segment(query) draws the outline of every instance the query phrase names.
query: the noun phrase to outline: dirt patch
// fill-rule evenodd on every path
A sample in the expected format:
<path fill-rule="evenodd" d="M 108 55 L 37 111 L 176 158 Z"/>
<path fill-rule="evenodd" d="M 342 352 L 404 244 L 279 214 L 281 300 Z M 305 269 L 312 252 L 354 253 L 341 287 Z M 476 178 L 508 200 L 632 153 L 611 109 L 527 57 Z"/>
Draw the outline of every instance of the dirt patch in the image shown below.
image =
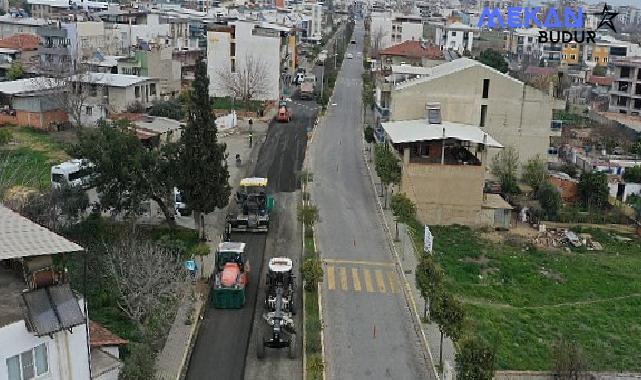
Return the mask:
<path fill-rule="evenodd" d="M 463 262 L 466 263 L 473 263 L 483 267 L 487 266 L 490 260 L 484 255 L 480 256 L 476 258 L 470 257 L 466 257 L 460 260 Z"/>
<path fill-rule="evenodd" d="M 558 283 L 556 284 L 561 284 L 565 283 L 565 279 L 560 273 L 541 267 L 538 272 L 543 276 L 547 278 L 556 282 Z"/>

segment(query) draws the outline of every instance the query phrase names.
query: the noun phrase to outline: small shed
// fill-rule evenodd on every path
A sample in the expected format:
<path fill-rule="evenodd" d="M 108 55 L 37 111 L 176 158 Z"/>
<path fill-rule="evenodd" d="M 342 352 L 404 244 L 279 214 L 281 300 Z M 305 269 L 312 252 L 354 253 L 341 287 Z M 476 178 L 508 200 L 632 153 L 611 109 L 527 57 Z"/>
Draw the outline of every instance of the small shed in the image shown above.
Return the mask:
<path fill-rule="evenodd" d="M 484 194 L 484 195 L 481 213 L 481 225 L 496 228 L 505 229 L 509 229 L 513 216 L 513 207 L 498 194 Z"/>

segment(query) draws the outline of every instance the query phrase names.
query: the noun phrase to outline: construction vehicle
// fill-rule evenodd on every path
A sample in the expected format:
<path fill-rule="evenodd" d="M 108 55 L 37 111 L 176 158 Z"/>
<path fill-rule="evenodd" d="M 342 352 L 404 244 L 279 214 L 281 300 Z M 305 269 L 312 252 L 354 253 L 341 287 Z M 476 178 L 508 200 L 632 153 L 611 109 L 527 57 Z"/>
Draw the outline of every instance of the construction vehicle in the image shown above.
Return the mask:
<path fill-rule="evenodd" d="M 245 243 L 235 242 L 224 242 L 219 244 L 216 255 L 214 273 L 211 280 L 212 284 L 211 301 L 214 307 L 220 309 L 238 309 L 243 307 L 245 303 L 245 289 L 249 279 L 250 266 L 245 254 Z"/>
<path fill-rule="evenodd" d="M 242 179 L 240 183 L 239 190 L 236 194 L 236 204 L 227 215 L 227 222 L 231 231 L 242 232 L 267 232 L 269 228 L 270 217 L 269 214 L 273 208 L 274 200 L 271 194 L 267 194 L 267 178 L 252 177 Z"/>
<path fill-rule="evenodd" d="M 265 311 L 262 316 L 268 327 L 268 334 L 263 338 L 260 336 L 256 343 L 257 357 L 261 359 L 265 357 L 265 348 L 272 348 L 277 349 L 288 348 L 288 357 L 293 360 L 296 356 L 296 334 L 294 321 L 292 317 L 295 311 L 294 306 L 294 277 L 292 269 L 292 260 L 285 257 L 278 257 L 269 259 L 266 286 Z"/>
<path fill-rule="evenodd" d="M 282 101 L 279 103 L 279 107 L 277 117 L 277 121 L 280 122 L 290 122 L 292 119 L 293 114 L 292 113 L 287 106 L 286 102 Z"/>
<path fill-rule="evenodd" d="M 300 89 L 300 99 L 313 99 L 314 97 L 314 88 L 316 80 L 315 76 L 313 75 L 307 75 L 301 84 Z"/>

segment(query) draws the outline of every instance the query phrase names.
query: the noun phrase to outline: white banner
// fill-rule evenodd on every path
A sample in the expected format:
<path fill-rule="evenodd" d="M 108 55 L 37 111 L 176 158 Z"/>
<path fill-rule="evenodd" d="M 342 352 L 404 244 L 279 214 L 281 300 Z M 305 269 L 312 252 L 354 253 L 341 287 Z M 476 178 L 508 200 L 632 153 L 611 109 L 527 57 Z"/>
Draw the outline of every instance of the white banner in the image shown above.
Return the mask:
<path fill-rule="evenodd" d="M 432 252 L 433 240 L 433 236 L 428 226 L 429 225 L 425 225 L 424 236 L 424 250 L 427 254 Z"/>

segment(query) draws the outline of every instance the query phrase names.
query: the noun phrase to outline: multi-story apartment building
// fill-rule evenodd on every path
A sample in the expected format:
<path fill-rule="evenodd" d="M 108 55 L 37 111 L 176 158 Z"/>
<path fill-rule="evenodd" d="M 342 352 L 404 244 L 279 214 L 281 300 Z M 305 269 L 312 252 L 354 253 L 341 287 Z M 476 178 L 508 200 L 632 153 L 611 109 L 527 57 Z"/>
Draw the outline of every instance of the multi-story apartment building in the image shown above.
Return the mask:
<path fill-rule="evenodd" d="M 632 57 L 612 61 L 614 68 L 613 82 L 609 94 L 610 98 L 609 109 L 610 112 L 615 112 L 637 116 L 641 115 L 641 57 Z"/>
<path fill-rule="evenodd" d="M 289 28 L 274 28 L 251 21 L 236 21 L 228 25 L 212 27 L 208 32 L 207 62 L 210 81 L 210 95 L 215 96 L 231 96 L 229 81 L 236 77 L 242 78 L 249 70 L 250 73 L 260 70 L 263 78 L 260 94 L 256 94 L 255 100 L 266 100 L 275 101 L 279 99 L 279 95 L 281 72 L 281 60 L 285 51 L 289 48 Z M 296 55 L 289 54 L 289 60 Z"/>
<path fill-rule="evenodd" d="M 23 33 L 37 35 L 40 27 L 48 25 L 47 20 L 35 18 L 15 17 L 7 14 L 0 17 L 0 38 L 6 38 L 13 35 Z"/>
<path fill-rule="evenodd" d="M 87 0 L 28 0 L 28 2 L 31 6 L 31 12 L 33 17 L 47 19 L 67 19 L 70 14 L 75 13 L 79 11 L 83 13 L 92 13 L 104 11 L 108 9 L 108 2 Z"/>
<path fill-rule="evenodd" d="M 370 31 L 371 35 L 374 40 L 375 47 L 380 50 L 408 40 L 420 40 L 423 35 L 423 29 L 422 18 L 419 16 L 401 15 L 390 12 L 379 12 L 371 14 L 370 18 L 371 22 Z"/>
<path fill-rule="evenodd" d="M 461 54 L 472 51 L 475 33 L 478 33 L 478 28 L 472 27 L 459 22 L 458 22 L 447 25 L 440 25 L 435 28 L 435 40 L 437 45 L 443 50 L 454 50 Z"/>

